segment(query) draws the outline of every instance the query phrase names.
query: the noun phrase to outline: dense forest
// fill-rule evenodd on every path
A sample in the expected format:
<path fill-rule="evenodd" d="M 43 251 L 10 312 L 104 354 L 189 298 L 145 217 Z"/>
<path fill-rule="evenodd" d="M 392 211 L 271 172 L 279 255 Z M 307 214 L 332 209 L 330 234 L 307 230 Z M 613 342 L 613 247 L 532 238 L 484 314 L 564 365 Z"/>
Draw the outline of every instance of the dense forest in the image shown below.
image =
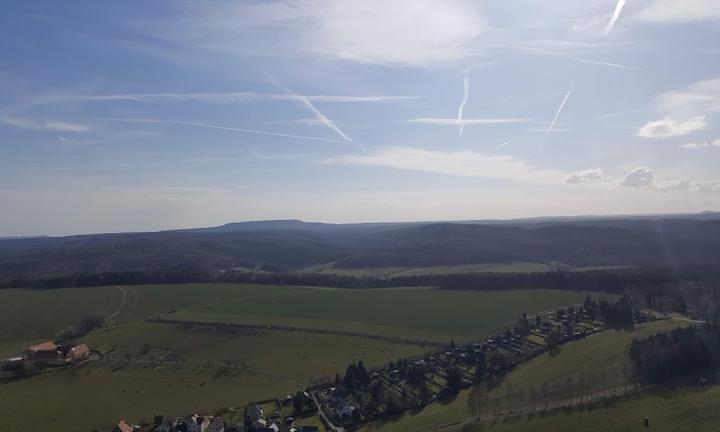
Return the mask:
<path fill-rule="evenodd" d="M 644 383 L 660 383 L 684 377 L 693 376 L 716 369 L 720 366 L 720 329 L 712 325 L 706 325 L 701 327 L 695 326 L 681 327 L 668 332 L 661 333 L 642 339 L 633 341 L 630 352 L 633 363 L 633 368 L 636 378 Z"/>

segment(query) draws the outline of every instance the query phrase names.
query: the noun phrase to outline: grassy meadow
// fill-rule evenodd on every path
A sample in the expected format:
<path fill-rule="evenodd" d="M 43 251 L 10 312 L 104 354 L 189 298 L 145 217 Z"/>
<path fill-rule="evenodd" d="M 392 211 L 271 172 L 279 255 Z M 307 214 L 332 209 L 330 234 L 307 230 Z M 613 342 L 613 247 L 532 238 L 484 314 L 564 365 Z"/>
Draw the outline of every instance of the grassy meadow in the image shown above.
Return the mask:
<path fill-rule="evenodd" d="M 448 342 L 452 338 L 458 340 L 473 340 L 485 336 L 502 327 L 514 324 L 522 311 L 533 313 L 552 309 L 560 305 L 578 304 L 582 302 L 587 293 L 555 290 L 525 290 L 496 292 L 464 291 L 444 291 L 425 288 L 379 289 L 353 290 L 340 289 L 310 290 L 280 295 L 269 301 L 260 297 L 225 302 L 191 310 L 187 317 L 200 319 L 204 316 L 208 319 L 253 323 L 277 324 L 288 323 L 295 326 L 347 330 L 389 336 L 400 336 Z"/>
<path fill-rule="evenodd" d="M 583 302 L 586 292 L 551 290 L 484 291 L 444 291 L 425 288 L 389 288 L 360 290 L 242 284 L 180 284 L 59 289 L 55 290 L 0 290 L 0 342 L 34 340 L 51 337 L 63 328 L 94 312 L 103 312 L 113 321 L 126 322 L 173 311 L 173 318 L 201 319 L 259 324 L 275 324 L 357 331 L 368 333 L 447 341 L 451 338 L 472 339 L 485 335 L 494 329 L 512 324 L 522 311 L 531 313 Z"/>
<path fill-rule="evenodd" d="M 582 302 L 587 293 L 550 290 L 507 291 L 501 292 L 443 291 L 426 288 L 397 288 L 358 290 L 241 284 L 182 284 L 38 290 L 0 289 L 0 353 L 6 357 L 17 353 L 31 343 L 51 338 L 60 330 L 93 312 L 104 312 L 112 324 L 85 336 L 82 340 L 103 353 L 102 359 L 76 368 L 52 370 L 35 377 L 0 384 L 0 414 L 4 419 L 4 430 L 22 432 L 52 428 L 56 432 L 78 432 L 110 429 L 119 418 L 151 420 L 155 414 L 179 415 L 194 412 L 210 412 L 223 407 L 241 407 L 249 401 L 279 396 L 343 372 L 348 364 L 362 359 L 370 367 L 426 352 L 429 347 L 340 333 L 350 331 L 368 335 L 403 337 L 444 342 L 476 339 L 514 323 L 521 311 L 531 313 Z M 338 334 L 301 331 L 240 329 L 236 331 L 214 331 L 207 327 L 145 322 L 145 318 L 158 315 L 178 319 L 292 326 L 307 329 L 337 330 Z"/>

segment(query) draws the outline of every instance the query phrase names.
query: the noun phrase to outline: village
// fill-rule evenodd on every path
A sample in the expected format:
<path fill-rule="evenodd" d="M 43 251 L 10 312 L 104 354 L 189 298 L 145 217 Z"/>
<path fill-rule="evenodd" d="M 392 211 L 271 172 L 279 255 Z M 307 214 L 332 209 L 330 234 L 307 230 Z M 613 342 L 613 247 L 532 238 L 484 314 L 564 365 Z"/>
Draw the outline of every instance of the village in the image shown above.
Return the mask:
<path fill-rule="evenodd" d="M 451 341 L 445 349 L 433 351 L 422 357 L 402 359 L 377 369 L 369 369 L 360 361 L 348 366 L 344 375 L 337 374 L 334 380 L 277 399 L 253 402 L 245 407 L 241 422 L 225 421 L 223 417 L 237 419 L 237 415 L 194 415 L 176 418 L 156 418 L 152 425 L 141 423 L 132 425 L 122 420 L 112 432 L 229 432 L 234 431 L 257 432 L 317 432 L 320 423 L 329 431 L 338 432 L 355 430 L 365 424 L 399 416 L 407 412 L 422 410 L 428 404 L 452 398 L 462 390 L 479 383 L 496 386 L 505 374 L 514 367 L 547 351 L 557 350 L 560 345 L 604 330 L 611 326 L 625 325 L 652 319 L 644 314 L 628 315 L 622 307 L 605 301 L 597 302 L 588 297 L 583 306 L 564 308 L 531 317 L 524 313 L 519 317 L 515 326 L 476 342 L 460 344 Z M 298 425 L 298 419 L 316 419 L 314 425 Z"/>

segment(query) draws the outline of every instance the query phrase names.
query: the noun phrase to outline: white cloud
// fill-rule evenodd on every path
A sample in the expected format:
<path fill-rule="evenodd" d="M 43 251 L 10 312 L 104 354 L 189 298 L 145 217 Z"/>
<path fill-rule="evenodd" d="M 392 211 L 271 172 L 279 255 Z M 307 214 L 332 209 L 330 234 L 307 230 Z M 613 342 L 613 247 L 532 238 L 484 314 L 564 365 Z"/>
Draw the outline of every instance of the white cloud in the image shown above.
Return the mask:
<path fill-rule="evenodd" d="M 279 55 L 306 54 L 365 63 L 407 66 L 428 66 L 456 62 L 475 55 L 477 39 L 486 31 L 486 25 L 471 1 L 465 0 L 397 0 L 389 2 L 382 0 L 293 0 L 284 2 L 221 2 L 184 6 L 176 20 L 166 21 L 147 21 L 140 24 L 141 30 L 162 38 L 195 46 L 226 51 L 241 55 Z"/>
<path fill-rule="evenodd" d="M 720 77 L 713 79 L 698 81 L 680 90 L 676 90 L 663 93 L 657 96 L 654 101 L 658 111 L 666 115 L 663 119 L 649 122 L 639 129 L 637 136 L 648 138 L 663 138 L 681 136 L 706 128 L 706 118 L 709 114 L 720 111 Z"/>
<path fill-rule="evenodd" d="M 574 184 L 594 181 L 601 180 L 605 178 L 605 176 L 602 169 L 586 169 L 588 170 L 583 170 L 572 172 L 565 177 L 565 182 L 569 184 Z"/>
<path fill-rule="evenodd" d="M 80 124 L 54 120 L 36 120 L 27 118 L 15 117 L 0 117 L 0 122 L 1 122 L 10 126 L 23 129 L 49 131 L 72 132 L 86 132 L 92 129 L 88 126 Z"/>
<path fill-rule="evenodd" d="M 404 147 L 383 147 L 369 152 L 357 155 L 348 155 L 327 161 L 333 163 L 383 167 L 404 170 L 423 171 L 461 177 L 470 177 L 491 178 L 549 184 L 561 184 L 565 174 L 561 172 L 539 168 L 521 159 L 506 155 L 498 155 L 468 151 L 445 152 Z"/>
<path fill-rule="evenodd" d="M 720 180 L 712 181 L 699 181 L 683 177 L 679 178 L 671 178 L 659 179 L 651 168 L 644 167 L 640 167 L 628 173 L 620 183 L 623 186 L 657 191 L 662 192 L 693 191 L 707 193 L 711 193 L 720 192 Z"/>
<path fill-rule="evenodd" d="M 648 122 L 637 131 L 637 136 L 644 138 L 666 138 L 686 135 L 696 131 L 706 128 L 705 116 L 697 116 L 692 118 L 682 119 L 678 119 L 667 117 L 661 120 L 653 121 Z"/>
<path fill-rule="evenodd" d="M 696 185 L 700 192 L 711 193 L 720 193 L 720 180 L 716 180 L 714 181 L 697 182 Z"/>
<path fill-rule="evenodd" d="M 624 186 L 638 188 L 649 188 L 651 189 L 655 187 L 655 174 L 653 170 L 645 167 L 640 167 L 628 173 L 622 181 L 620 185 Z"/>
<path fill-rule="evenodd" d="M 702 21 L 710 21 L 720 19 L 720 9 L 717 0 L 652 0 L 648 5 L 636 13 L 635 18 L 641 21 L 660 24 L 678 24 Z"/>
<path fill-rule="evenodd" d="M 709 148 L 714 147 L 720 147 L 720 139 L 717 139 L 713 141 L 691 142 L 686 144 L 681 147 L 689 150 L 697 150 Z"/>

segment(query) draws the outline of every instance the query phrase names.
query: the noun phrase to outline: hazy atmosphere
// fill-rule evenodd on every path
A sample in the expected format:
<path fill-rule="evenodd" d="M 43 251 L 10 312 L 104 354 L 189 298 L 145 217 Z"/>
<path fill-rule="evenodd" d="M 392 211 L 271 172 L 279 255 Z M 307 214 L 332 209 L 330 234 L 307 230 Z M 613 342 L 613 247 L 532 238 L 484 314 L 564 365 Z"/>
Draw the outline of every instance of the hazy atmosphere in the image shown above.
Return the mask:
<path fill-rule="evenodd" d="M 576 0 L 520 1 L 296 1 L 261 2 L 91 1 L 4 2 L 0 15 L 0 170 L 0 235 L 68 234 L 216 225 L 239 220 L 294 218 L 329 222 L 508 218 L 541 215 L 613 214 L 714 211 L 720 207 L 720 37 L 720 8 L 715 0 Z"/>

